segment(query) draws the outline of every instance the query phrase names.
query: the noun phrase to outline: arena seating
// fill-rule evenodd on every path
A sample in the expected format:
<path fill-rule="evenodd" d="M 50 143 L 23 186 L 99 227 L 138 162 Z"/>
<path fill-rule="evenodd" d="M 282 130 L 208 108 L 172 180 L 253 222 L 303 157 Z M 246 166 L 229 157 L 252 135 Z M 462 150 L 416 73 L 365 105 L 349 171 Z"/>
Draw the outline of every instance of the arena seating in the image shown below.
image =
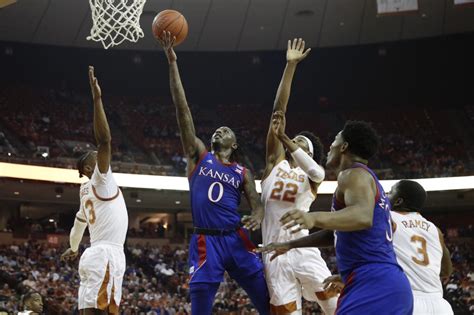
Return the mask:
<path fill-rule="evenodd" d="M 287 120 L 288 134 L 292 135 L 303 130 L 310 130 L 321 138 L 327 151 L 336 133 L 342 128 L 345 121 L 357 119 L 371 121 L 380 134 L 382 143 L 379 153 L 371 162 L 371 166 L 378 170 L 379 176 L 383 179 L 452 176 L 473 174 L 474 170 L 470 157 L 469 137 L 459 137 L 460 130 L 472 130 L 472 106 L 450 110 L 423 108 L 388 108 L 383 111 L 358 110 L 346 111 L 338 110 L 324 111 L 319 115 L 305 107 L 296 109 L 290 107 Z M 92 131 L 92 109 L 90 96 L 65 89 L 44 89 L 25 86 L 8 86 L 0 90 L 0 108 L 5 114 L 0 119 L 0 160 L 6 161 L 74 168 L 76 157 L 86 150 L 95 147 Z M 184 175 L 186 162 L 183 156 L 175 115 L 175 110 L 170 101 L 155 97 L 130 97 L 106 95 L 104 99 L 113 137 L 113 169 L 120 172 L 172 175 Z M 202 107 L 191 104 L 198 136 L 206 142 L 217 126 L 226 125 L 235 130 L 244 153 L 243 163 L 254 170 L 258 179 L 264 169 L 265 139 L 271 113 L 271 105 L 249 104 L 226 104 Z M 452 124 L 446 124 L 446 119 L 457 120 Z M 334 179 L 334 174 L 329 171 L 327 178 Z M 465 118 L 465 125 L 462 119 L 455 119 L 461 116 Z"/>
<path fill-rule="evenodd" d="M 79 281 L 76 263 L 70 265 L 60 262 L 59 257 L 65 247 L 58 248 L 42 243 L 29 242 L 22 244 L 0 245 L 0 277 L 4 285 L 0 289 L 0 307 L 10 312 L 17 311 L 20 294 L 30 290 L 38 290 L 46 299 L 46 314 L 77 314 L 77 293 Z M 139 245 L 129 245 L 126 250 L 127 258 L 127 268 L 123 285 L 122 314 L 181 314 L 190 314 L 190 304 L 188 296 L 187 249 L 182 247 Z M 472 242 L 473 232 L 472 228 L 456 232 L 456 237 L 445 237 L 450 250 L 455 272 L 444 282 L 445 296 L 451 303 L 457 315 L 472 314 L 474 297 L 474 278 Z M 215 314 L 257 314 L 245 293 L 227 275 L 218 292 L 214 306 Z M 323 256 L 332 272 L 336 271 L 334 250 L 323 250 Z M 304 302 L 304 314 L 321 314 L 317 304 Z"/>

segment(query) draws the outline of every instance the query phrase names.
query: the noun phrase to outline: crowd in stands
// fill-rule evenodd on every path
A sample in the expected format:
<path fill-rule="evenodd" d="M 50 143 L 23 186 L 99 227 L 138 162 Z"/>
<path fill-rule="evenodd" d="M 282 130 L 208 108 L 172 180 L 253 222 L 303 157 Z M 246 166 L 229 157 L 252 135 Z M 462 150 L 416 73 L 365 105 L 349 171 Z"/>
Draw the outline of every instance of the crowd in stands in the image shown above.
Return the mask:
<path fill-rule="evenodd" d="M 447 113 L 436 109 L 397 108 L 374 111 L 347 111 L 337 110 L 315 114 L 314 110 L 289 108 L 287 130 L 291 137 L 301 130 L 310 130 L 321 138 L 327 151 L 335 135 L 347 119 L 360 119 L 372 122 L 382 138 L 380 152 L 371 163 L 372 167 L 378 169 L 380 177 L 387 178 L 449 176 L 472 174 L 474 169 L 469 163 L 468 141 L 459 135 L 459 129 L 472 132 L 472 107 L 467 106 Z M 0 89 L 0 108 L 5 115 L 0 116 L 0 159 L 4 161 L 25 161 L 29 163 L 73 168 L 77 157 L 85 151 L 94 147 L 92 128 L 92 108 L 89 94 L 80 94 L 67 89 L 41 89 L 22 86 L 7 86 Z M 104 101 L 113 137 L 113 167 L 115 171 L 165 175 L 184 175 L 186 163 L 181 147 L 174 109 L 170 100 L 156 97 L 123 97 L 104 95 Z M 199 106 L 191 104 L 197 135 L 206 143 L 217 126 L 226 125 L 235 130 L 243 152 L 241 163 L 253 169 L 258 177 L 262 173 L 264 165 L 265 139 L 271 113 L 271 104 Z M 466 120 L 464 125 L 456 116 L 461 116 Z M 329 171 L 328 178 L 333 180 L 334 174 Z"/>
<path fill-rule="evenodd" d="M 42 294 L 45 300 L 45 314 L 77 314 L 77 293 L 79 282 L 77 268 L 78 260 L 73 264 L 66 264 L 60 261 L 59 257 L 64 248 L 58 248 L 46 243 L 29 242 L 22 244 L 0 245 L 0 308 L 9 312 L 16 312 L 20 304 L 19 293 L 34 290 Z M 185 248 L 165 246 L 157 247 L 148 245 L 130 245 L 126 246 L 127 267 L 123 283 L 123 290 L 121 314 L 170 315 L 190 315 L 187 257 L 188 253 Z M 457 315 L 471 314 L 474 310 L 474 258 L 471 228 L 462 233 L 471 233 L 471 238 L 446 236 L 446 242 L 450 250 L 455 272 L 444 282 L 445 295 Z M 232 280 L 226 275 L 217 293 L 214 308 L 214 314 L 257 314 L 245 292 Z M 337 272 L 334 251 L 324 249 L 322 254 L 332 272 Z M 303 302 L 303 314 L 314 315 L 321 314 L 317 303 Z"/>

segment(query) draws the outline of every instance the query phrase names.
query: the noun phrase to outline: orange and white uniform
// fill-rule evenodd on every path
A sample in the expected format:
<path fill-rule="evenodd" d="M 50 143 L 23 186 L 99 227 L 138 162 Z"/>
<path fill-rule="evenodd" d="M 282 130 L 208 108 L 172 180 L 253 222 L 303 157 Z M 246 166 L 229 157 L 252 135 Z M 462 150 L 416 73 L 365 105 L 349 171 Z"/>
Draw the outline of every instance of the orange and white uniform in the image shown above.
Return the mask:
<path fill-rule="evenodd" d="M 289 251 L 270 262 L 271 253 L 263 255 L 267 283 L 270 295 L 270 301 L 273 313 L 301 314 L 302 302 L 302 297 L 310 301 L 316 301 L 326 314 L 334 314 L 337 302 L 337 297 L 324 300 L 318 299 L 316 292 L 324 291 L 322 283 L 331 273 L 322 257 L 318 248 L 297 248 Z M 300 167 L 292 168 L 287 160 L 283 160 L 274 167 L 269 175 L 262 183 L 262 193 L 261 198 L 265 208 L 265 214 L 262 224 L 263 245 L 267 245 L 273 242 L 285 242 L 309 235 L 309 230 L 302 230 L 292 235 L 290 230 L 284 230 L 281 225 L 280 219 L 286 212 L 296 209 L 304 211 L 309 211 L 311 205 L 316 197 L 312 189 L 308 176 Z"/>
<path fill-rule="evenodd" d="M 398 262 L 403 269 L 410 283 L 413 292 L 414 300 L 414 315 L 449 315 L 454 313 L 450 305 L 443 297 L 443 291 L 440 278 L 441 264 L 443 251 L 438 230 L 434 224 L 426 219 L 420 214 L 416 212 L 400 213 L 392 211 L 390 215 L 396 227 L 393 236 L 393 244 Z"/>
<path fill-rule="evenodd" d="M 86 221 L 89 230 L 91 246 L 84 251 L 79 262 L 80 285 L 79 292 L 79 309 L 93 308 L 104 309 L 109 305 L 111 311 L 118 313 L 118 306 L 121 300 L 123 276 L 126 268 L 126 261 L 123 247 L 128 227 L 128 214 L 123 195 L 116 183 L 110 168 L 106 174 L 102 174 L 96 166 L 91 179 L 80 187 L 80 209 L 76 215 L 78 220 Z"/>

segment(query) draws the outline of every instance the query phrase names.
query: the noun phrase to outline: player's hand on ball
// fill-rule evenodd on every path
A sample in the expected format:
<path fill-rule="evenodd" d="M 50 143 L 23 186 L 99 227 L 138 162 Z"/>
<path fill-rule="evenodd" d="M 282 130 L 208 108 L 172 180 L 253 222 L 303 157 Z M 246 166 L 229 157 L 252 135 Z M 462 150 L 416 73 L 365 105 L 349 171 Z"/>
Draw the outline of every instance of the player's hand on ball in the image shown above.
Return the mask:
<path fill-rule="evenodd" d="M 281 111 L 277 111 L 273 113 L 272 118 L 272 131 L 274 135 L 278 138 L 282 138 L 285 134 L 285 130 L 286 120 L 284 113 Z"/>
<path fill-rule="evenodd" d="M 61 261 L 63 261 L 67 262 L 72 261 L 76 259 L 78 255 L 78 251 L 74 252 L 71 248 L 68 248 L 61 256 Z"/>
<path fill-rule="evenodd" d="M 311 50 L 309 47 L 305 52 L 305 42 L 301 38 L 297 39 L 295 38 L 292 43 L 291 39 L 288 41 L 287 56 L 287 62 L 292 62 L 297 63 L 304 59 L 308 55 Z"/>
<path fill-rule="evenodd" d="M 256 252 L 261 253 L 266 253 L 273 252 L 275 253 L 271 256 L 270 261 L 272 261 L 279 256 L 286 253 L 287 251 L 291 249 L 291 246 L 287 243 L 270 243 L 269 245 L 255 249 Z"/>
<path fill-rule="evenodd" d="M 333 297 L 340 293 L 343 288 L 344 288 L 344 284 L 340 275 L 336 274 L 331 276 L 327 278 L 323 281 L 324 287 L 324 292 L 327 297 Z"/>
<path fill-rule="evenodd" d="M 260 228 L 260 225 L 263 219 L 263 214 L 257 213 L 259 214 L 246 215 L 242 217 L 241 221 L 246 229 L 254 231 Z"/>
<path fill-rule="evenodd" d="M 313 221 L 311 217 L 308 213 L 298 210 L 291 210 L 286 213 L 281 217 L 280 221 L 284 229 L 286 230 L 290 229 L 292 234 L 296 233 L 304 229 L 310 229 L 314 227 Z"/>
<path fill-rule="evenodd" d="M 176 61 L 177 59 L 176 53 L 174 51 L 173 46 L 176 39 L 176 37 L 171 35 L 172 34 L 168 31 L 163 31 L 163 32 L 162 36 L 158 39 L 163 48 L 165 52 L 168 59 L 169 63 Z"/>
<path fill-rule="evenodd" d="M 95 77 L 94 68 L 93 66 L 89 66 L 89 77 L 90 85 L 92 93 L 93 99 L 100 98 L 101 96 L 101 89 L 98 82 L 97 78 Z"/>

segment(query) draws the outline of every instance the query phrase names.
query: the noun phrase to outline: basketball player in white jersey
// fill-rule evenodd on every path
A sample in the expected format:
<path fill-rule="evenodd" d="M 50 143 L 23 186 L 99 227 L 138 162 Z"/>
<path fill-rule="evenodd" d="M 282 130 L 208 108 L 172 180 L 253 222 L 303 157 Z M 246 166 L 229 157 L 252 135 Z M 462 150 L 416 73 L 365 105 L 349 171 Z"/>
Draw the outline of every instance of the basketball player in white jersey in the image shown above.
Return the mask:
<path fill-rule="evenodd" d="M 262 224 L 263 244 L 267 245 L 273 242 L 285 242 L 305 236 L 309 234 L 307 229 L 294 234 L 281 228 L 280 218 L 289 210 L 297 209 L 308 211 L 316 196 L 318 186 L 324 180 L 325 174 L 324 170 L 317 162 L 321 162 L 323 147 L 318 138 L 308 132 L 304 132 L 291 139 L 284 133 L 286 110 L 291 88 L 291 83 L 297 64 L 307 56 L 310 50 L 304 50 L 305 43 L 300 39 L 288 42 L 287 63 L 275 100 L 272 119 L 267 136 L 266 153 L 266 166 L 262 180 L 262 201 L 265 206 L 265 214 Z M 333 314 L 336 307 L 337 298 L 328 296 L 323 291 L 322 281 L 331 274 L 318 249 L 314 248 L 293 249 L 273 260 L 269 254 L 263 254 L 267 282 L 271 299 L 272 314 L 302 314 L 302 296 L 308 301 L 317 301 L 326 314 Z"/>
<path fill-rule="evenodd" d="M 398 262 L 403 269 L 409 280 L 414 295 L 414 315 L 447 315 L 454 314 L 451 306 L 443 297 L 443 290 L 440 278 L 448 278 L 452 272 L 452 265 L 449 251 L 445 245 L 443 235 L 438 228 L 419 213 L 423 207 L 426 197 L 426 192 L 421 185 L 416 182 L 407 180 L 402 180 L 393 186 L 388 194 L 392 205 L 391 215 L 393 224 L 393 244 Z"/>
<path fill-rule="evenodd" d="M 401 180 L 393 186 L 388 194 L 392 207 L 391 215 L 393 232 L 393 245 L 398 262 L 403 269 L 410 283 L 414 298 L 413 315 L 452 315 L 453 311 L 450 305 L 443 297 L 443 290 L 440 278 L 448 278 L 452 272 L 452 264 L 449 251 L 444 242 L 444 237 L 438 228 L 419 213 L 423 206 L 427 196 L 426 192 L 422 186 L 416 182 L 408 180 Z M 341 289 L 344 285 L 339 275 L 334 275 L 324 281 L 327 286 L 337 287 Z"/>
<path fill-rule="evenodd" d="M 76 215 L 74 225 L 70 233 L 70 248 L 60 257 L 64 260 L 72 260 L 77 257 L 79 245 L 86 227 L 89 229 L 91 247 L 87 248 L 82 255 L 79 264 L 80 285 L 78 301 L 80 314 L 119 314 L 118 306 L 121 300 L 122 282 L 126 264 L 123 247 L 128 226 L 128 217 L 127 210 L 123 196 L 115 181 L 110 168 L 111 154 L 111 135 L 101 98 L 101 91 L 93 67 L 89 67 L 89 76 L 94 104 L 94 133 L 97 144 L 99 150 L 86 152 L 78 161 L 78 170 L 81 178 L 84 174 L 90 180 L 80 186 L 80 208 Z"/>

